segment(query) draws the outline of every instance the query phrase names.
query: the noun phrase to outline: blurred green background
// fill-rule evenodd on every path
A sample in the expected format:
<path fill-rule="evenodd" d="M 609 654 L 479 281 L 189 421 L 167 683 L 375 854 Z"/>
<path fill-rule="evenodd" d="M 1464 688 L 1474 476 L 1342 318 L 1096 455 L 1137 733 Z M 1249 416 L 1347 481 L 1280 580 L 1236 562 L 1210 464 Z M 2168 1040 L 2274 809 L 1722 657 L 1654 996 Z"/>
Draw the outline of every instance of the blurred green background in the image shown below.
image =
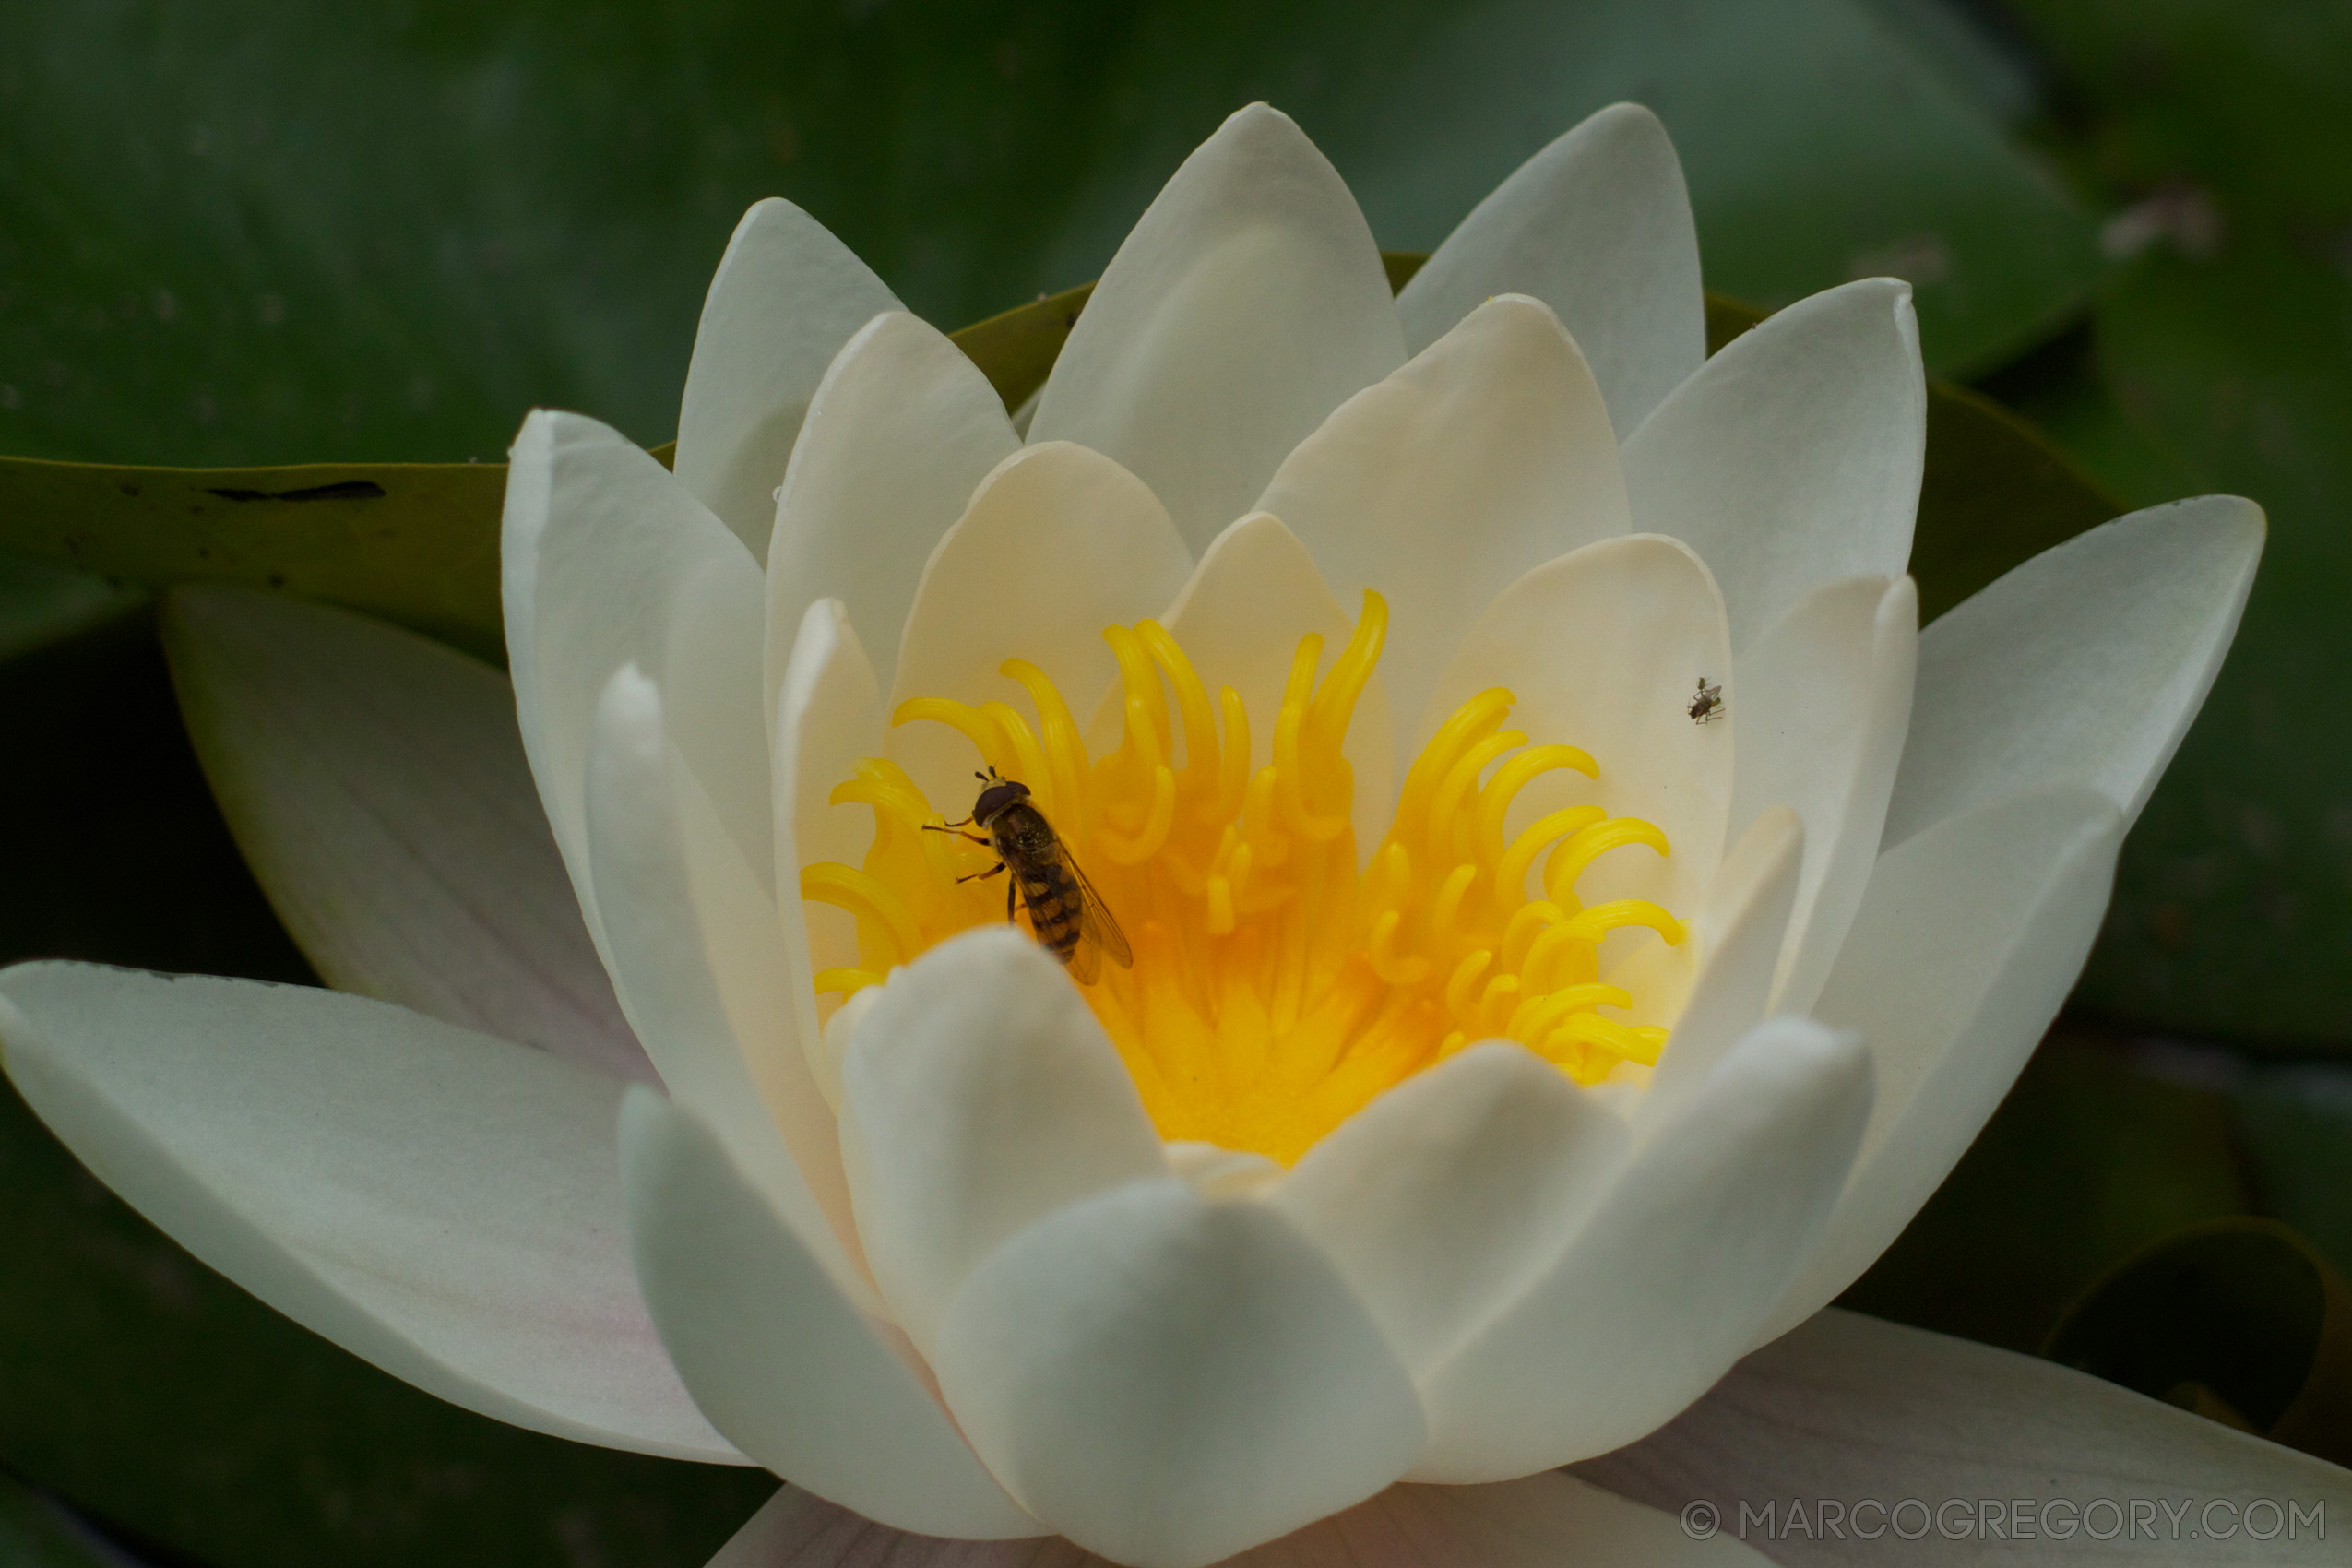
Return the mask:
<path fill-rule="evenodd" d="M 650 444 L 669 438 L 702 291 L 733 220 L 757 196 L 790 196 L 840 234 L 921 315 L 951 327 L 1094 275 L 1173 164 L 1232 107 L 1262 96 L 1294 114 L 1348 176 L 1384 246 L 1425 250 L 1521 159 L 1598 106 L 1637 98 L 1664 117 L 1687 167 L 1710 287 L 1769 308 L 1858 275 L 1911 279 L 1931 368 L 2024 410 L 2124 506 L 2228 489 L 2269 508 L 2272 542 L 2241 637 L 2209 706 L 2127 848 L 2110 921 L 2072 1010 L 1966 1162 L 1849 1303 L 2030 1351 L 2090 1283 L 2138 1246 L 2218 1215 L 2273 1215 L 2352 1273 L 2352 743 L 2343 690 L 2352 646 L 2352 4 L 2286 0 L 1537 0 L 920 4 L 908 0 L 311 4 L 0 1 L 0 454 L 157 465 L 497 457 L 527 407 L 577 407 Z M 64 1500 L 159 1563 L 697 1564 L 766 1492 L 762 1478 L 621 1456 L 510 1431 L 416 1395 L 279 1319 L 155 1236 L 0 1095 L 0 1474 Z M 243 871 L 187 749 L 139 597 L 97 579 L 0 556 L 0 952 L 303 980 L 309 972 Z M 88 1534 L 31 1491 L 0 1485 L 0 1564 L 101 1562 Z"/>

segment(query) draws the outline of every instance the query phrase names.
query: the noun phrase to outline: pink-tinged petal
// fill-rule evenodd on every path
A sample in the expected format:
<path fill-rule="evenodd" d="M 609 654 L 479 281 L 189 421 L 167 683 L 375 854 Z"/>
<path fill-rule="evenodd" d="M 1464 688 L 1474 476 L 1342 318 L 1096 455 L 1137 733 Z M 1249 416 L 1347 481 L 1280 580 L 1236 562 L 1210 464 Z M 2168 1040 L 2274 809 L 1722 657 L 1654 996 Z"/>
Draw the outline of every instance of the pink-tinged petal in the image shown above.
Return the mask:
<path fill-rule="evenodd" d="M 582 1442 L 709 1462 L 741 1462 L 687 1397 L 654 1336 L 628 1258 L 612 1133 L 624 1085 L 534 1050 L 457 1028 L 390 1004 L 325 990 L 209 978 L 174 978 L 83 965 L 37 962 L 0 971 L 0 1050 L 17 1090 L 92 1172 L 196 1256 L 307 1328 L 435 1396 L 500 1420 Z"/>
<path fill-rule="evenodd" d="M 1870 1060 L 1859 1040 L 1800 1018 L 1774 1018 L 1757 1027 L 1723 1060 L 1688 1104 L 1637 1151 L 1588 1222 L 1528 1288 L 1501 1303 L 1458 1353 L 1419 1381 L 1431 1434 L 1412 1479 L 1455 1482 L 1504 1479 L 1608 1451 L 1651 1431 L 1701 1394 L 1740 1355 L 1818 1238 L 1852 1160 L 1870 1106 Z"/>
<path fill-rule="evenodd" d="M 2025 790 L 2062 786 L 2097 788 L 2134 821 L 2200 708 L 2233 639 L 2263 547 L 2266 526 L 2260 507 L 2237 496 L 2206 496 L 2139 511 L 2076 537 L 2025 563 L 1930 626 L 1920 636 L 1916 712 L 1885 827 L 1889 849 L 1970 805 Z"/>
<path fill-rule="evenodd" d="M 755 559 L 765 559 L 776 500 L 802 420 L 829 362 L 856 331 L 877 314 L 900 309 L 898 302 L 861 261 L 808 214 L 786 200 L 771 197 L 754 204 L 739 221 L 709 286 L 695 339 L 680 412 L 674 470 L 684 487 L 737 534 Z"/>
<path fill-rule="evenodd" d="M 954 343 L 915 316 L 897 311 L 871 320 L 841 349 L 816 391 L 775 503 L 776 529 L 767 552 L 767 710 L 772 717 L 784 666 L 807 609 L 822 598 L 839 600 L 862 642 L 886 660 L 878 672 L 886 685 L 924 563 L 989 472 L 1020 446 L 993 386 Z"/>
<path fill-rule="evenodd" d="M 1576 346 L 1547 306 L 1522 294 L 1489 300 L 1408 364 L 1348 400 L 1287 457 L 1256 505 L 1291 529 L 1344 601 L 1370 588 L 1388 597 L 1392 612 L 1382 672 L 1404 711 L 1416 712 L 1464 634 L 1495 597 L 1533 568 L 1581 546 L 1628 532 L 1630 516 L 1613 434 L 1598 389 Z"/>
<path fill-rule="evenodd" d="M 2107 909 L 2123 826 L 2112 802 L 2091 790 L 2060 790 L 1995 802 L 1950 818 L 1879 858 L 1849 936 L 1815 1008 L 1821 1019 L 1863 1032 L 1875 1064 L 1879 1091 L 1862 1148 L 1821 1242 L 1763 1330 L 1765 1338 L 1785 1331 L 1835 1298 L 1891 1243 L 1953 1168 L 2002 1099 L 2073 985 Z"/>
<path fill-rule="evenodd" d="M 1918 640 L 1916 588 L 1909 578 L 1862 577 L 1815 588 L 1741 654 L 1735 667 L 1740 703 L 1731 821 L 1740 824 L 1774 804 L 1790 806 L 1803 818 L 1810 846 L 1776 980 L 1775 1009 L 1797 1014 L 1811 1010 L 1853 919 L 1878 850 L 1911 715 Z"/>
<path fill-rule="evenodd" d="M 1026 447 L 990 473 L 926 564 L 907 624 L 892 686 L 891 707 L 912 697 L 944 697 L 973 704 L 1009 699 L 1025 707 L 1018 685 L 999 671 L 1005 659 L 1025 658 L 1055 680 L 1074 713 L 1086 716 L 1116 676 L 1115 658 L 1100 634 L 1108 624 L 1131 624 L 1160 613 L 1190 576 L 1193 560 L 1157 497 L 1134 475 L 1098 452 L 1064 442 Z M 890 731 L 887 755 L 901 764 L 938 807 L 958 815 L 968 799 L 976 753 L 966 739 L 936 723 L 915 723 Z"/>
<path fill-rule="evenodd" d="M 1584 1478 L 1663 1511 L 1707 1499 L 1729 1532 L 1748 1507 L 1750 1538 L 1787 1565 L 1913 1562 L 1942 1568 L 1991 1563 L 2341 1564 L 2345 1519 L 2352 1516 L 2352 1472 L 2073 1371 L 2029 1357 L 1833 1309 L 1750 1357 L 1680 1418 L 1640 1443 L 1576 1467 Z M 1837 1509 L 1835 1529 L 1823 1526 L 1824 1501 Z M 1804 1523 L 1791 1528 L 1790 1504 L 1802 1503 Z M 1770 1539 L 1759 1515 L 1774 1507 Z"/>
<path fill-rule="evenodd" d="M 1287 1537 L 1229 1558 L 1218 1568 L 1584 1568 L 1587 1565 L 1638 1565 L 1642 1568 L 1763 1568 L 1769 1559 L 1727 1535 L 1696 1539 L 1673 1517 L 1557 1471 L 1485 1486 L 1451 1487 L 1400 1484 Z M 710 1562 L 707 1568 L 1109 1568 L 1108 1561 L 1063 1539 L 984 1543 L 914 1537 L 882 1526 L 789 1485 L 778 1492 Z"/>
<path fill-rule="evenodd" d="M 899 1529 L 948 1537 L 1009 1539 L 1041 1533 L 982 1467 L 937 1400 L 918 1359 L 895 1329 L 860 1311 L 805 1243 L 805 1231 L 781 1215 L 732 1161 L 719 1136 L 694 1114 L 642 1087 L 630 1090 L 621 1116 L 621 1163 L 634 1258 L 654 1321 L 680 1375 L 711 1421 L 760 1464 L 826 1499 Z"/>
<path fill-rule="evenodd" d="M 1064 1208 L 1012 1237 L 972 1272 L 942 1322 L 935 1364 L 950 1408 L 991 1468 L 1039 1519 L 1081 1545 L 1134 1568 L 1197 1568 L 1364 1500 L 1398 1477 L 1420 1444 L 1423 1424 L 1408 1381 L 1348 1286 L 1313 1245 L 1275 1213 L 1253 1202 L 1206 1202 L 1179 1178 L 1134 1182 Z"/>
<path fill-rule="evenodd" d="M 1288 453 L 1343 401 L 1404 362 L 1402 336 L 1376 245 L 1345 183 L 1291 120 L 1260 102 L 1235 113 L 1177 172 L 1115 255 L 1056 362 L 1028 432 L 1031 441 L 1072 440 L 1112 457 L 1145 480 L 1162 499 L 1190 548 L 1198 551 L 1249 507 Z"/>
<path fill-rule="evenodd" d="M 1630 433 L 1673 388 L 1699 368 L 1705 356 L 1705 306 L 1695 229 L 1679 161 L 1664 127 L 1648 109 L 1621 102 L 1597 112 L 1526 161 L 1465 218 L 1397 296 L 1408 350 L 1417 353 L 1491 296 L 1516 292 L 1537 297 L 1556 311 L 1591 364 L 1617 431 Z"/>
<path fill-rule="evenodd" d="M 1029 1223 L 1113 1186 L 1169 1171 L 1158 1135 L 1119 1053 L 1058 963 L 1025 932 L 992 925 L 952 938 L 895 974 L 857 1026 L 843 1063 L 842 1141 L 861 1236 L 876 1281 L 916 1348 L 929 1356 L 948 1301 L 980 1261 Z"/>
<path fill-rule="evenodd" d="M 295 941 L 330 986 L 409 1007 L 448 1023 L 533 1045 L 621 1078 L 653 1082 L 653 1069 L 619 1011 L 552 837 L 520 743 L 511 685 L 501 672 L 431 640 L 346 611 L 240 588 L 185 587 L 167 598 L 160 628 L 189 733 L 238 845 Z"/>
<path fill-rule="evenodd" d="M 1796 303 L 1727 346 L 1668 396 L 1625 442 L 1624 462 L 1634 528 L 1683 540 L 1706 561 L 1723 589 L 1735 649 L 1742 649 L 1812 588 L 1844 577 L 1901 575 L 1909 557 L 1924 456 L 1926 391 L 1908 285 L 1881 278 L 1845 285 Z"/>

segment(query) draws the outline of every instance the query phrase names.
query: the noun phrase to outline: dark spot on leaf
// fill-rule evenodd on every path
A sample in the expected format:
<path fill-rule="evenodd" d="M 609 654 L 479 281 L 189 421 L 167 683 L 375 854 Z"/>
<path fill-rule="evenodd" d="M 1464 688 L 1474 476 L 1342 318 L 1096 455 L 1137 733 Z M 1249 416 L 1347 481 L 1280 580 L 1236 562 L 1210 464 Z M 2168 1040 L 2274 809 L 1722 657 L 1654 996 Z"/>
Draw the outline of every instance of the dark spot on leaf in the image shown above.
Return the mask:
<path fill-rule="evenodd" d="M 263 501 L 300 502 L 380 499 L 386 495 L 384 489 L 373 481 L 356 480 L 276 492 L 242 488 L 211 488 L 208 493 L 230 501 L 241 503 Z"/>

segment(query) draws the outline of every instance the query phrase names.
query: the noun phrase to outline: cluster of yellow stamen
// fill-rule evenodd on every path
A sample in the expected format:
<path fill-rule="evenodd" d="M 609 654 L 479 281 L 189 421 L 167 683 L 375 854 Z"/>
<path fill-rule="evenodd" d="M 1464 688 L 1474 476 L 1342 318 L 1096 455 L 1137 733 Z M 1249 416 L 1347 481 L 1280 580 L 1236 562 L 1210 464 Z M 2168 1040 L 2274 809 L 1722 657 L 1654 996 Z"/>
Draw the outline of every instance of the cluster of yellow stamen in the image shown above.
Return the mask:
<path fill-rule="evenodd" d="M 1063 696 L 1037 666 L 1014 659 L 1001 668 L 1030 697 L 1035 723 L 1009 704 L 918 699 L 900 705 L 893 723 L 932 720 L 954 726 L 1004 778 L 1022 781 L 1130 939 L 1133 968 L 1107 965 L 1085 994 L 1125 1059 L 1162 1136 L 1260 1152 L 1286 1165 L 1384 1089 L 1474 1042 L 1496 1037 L 1516 1040 L 1586 1084 L 1625 1063 L 1654 1064 L 1669 1031 L 1602 1016 L 1633 1002 L 1598 975 L 1598 947 L 1611 930 L 1645 925 L 1674 944 L 1684 935 L 1673 915 L 1646 900 L 1580 904 L 1574 885 L 1597 856 L 1626 845 L 1669 851 L 1657 827 L 1586 804 L 1556 809 L 1506 837 L 1512 802 L 1537 777 L 1563 768 L 1598 778 L 1588 754 L 1501 728 L 1515 699 L 1497 687 L 1467 701 L 1422 750 L 1405 778 L 1392 827 L 1360 867 L 1352 826 L 1353 777 L 1342 742 L 1381 650 L 1387 611 L 1370 592 L 1353 636 L 1319 683 L 1320 636 L 1299 643 L 1264 766 L 1252 770 L 1250 719 L 1232 687 L 1212 698 L 1174 638 L 1151 621 L 1105 630 L 1122 672 L 1124 730 L 1118 750 L 1094 763 Z M 817 975 L 819 992 L 854 992 L 959 930 L 1004 918 L 1004 879 L 958 882 L 994 863 L 989 849 L 954 834 L 924 831 L 946 820 L 899 767 L 867 758 L 831 800 L 873 807 L 876 832 L 861 869 L 827 862 L 802 871 L 802 894 L 856 915 L 861 963 Z"/>

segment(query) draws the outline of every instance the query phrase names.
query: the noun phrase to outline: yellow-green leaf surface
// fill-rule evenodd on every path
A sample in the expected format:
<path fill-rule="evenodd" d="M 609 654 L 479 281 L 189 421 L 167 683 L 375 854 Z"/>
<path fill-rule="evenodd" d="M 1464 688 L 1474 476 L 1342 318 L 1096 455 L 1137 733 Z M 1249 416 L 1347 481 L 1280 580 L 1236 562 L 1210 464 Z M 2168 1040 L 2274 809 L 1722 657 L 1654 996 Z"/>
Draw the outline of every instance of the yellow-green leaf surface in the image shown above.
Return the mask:
<path fill-rule="evenodd" d="M 186 581 L 230 582 L 296 593 L 376 614 L 494 659 L 502 647 L 497 546 L 505 468 L 497 464 L 323 464 L 284 468 L 173 469 L 0 458 L 0 550 L 140 588 Z M 1967 390 L 1938 382 L 1930 397 L 1929 458 L 1914 564 L 1926 615 L 1940 612 L 2027 556 L 2114 514 L 2119 508 L 2017 417 Z M 1091 290 L 1085 284 L 992 317 L 954 334 L 1012 409 L 1041 385 Z M 1720 296 L 1710 302 L 1710 332 L 1716 347 L 1762 315 Z M 1421 257 L 1396 252 L 1386 256 L 1393 283 L 1401 287 Z"/>

